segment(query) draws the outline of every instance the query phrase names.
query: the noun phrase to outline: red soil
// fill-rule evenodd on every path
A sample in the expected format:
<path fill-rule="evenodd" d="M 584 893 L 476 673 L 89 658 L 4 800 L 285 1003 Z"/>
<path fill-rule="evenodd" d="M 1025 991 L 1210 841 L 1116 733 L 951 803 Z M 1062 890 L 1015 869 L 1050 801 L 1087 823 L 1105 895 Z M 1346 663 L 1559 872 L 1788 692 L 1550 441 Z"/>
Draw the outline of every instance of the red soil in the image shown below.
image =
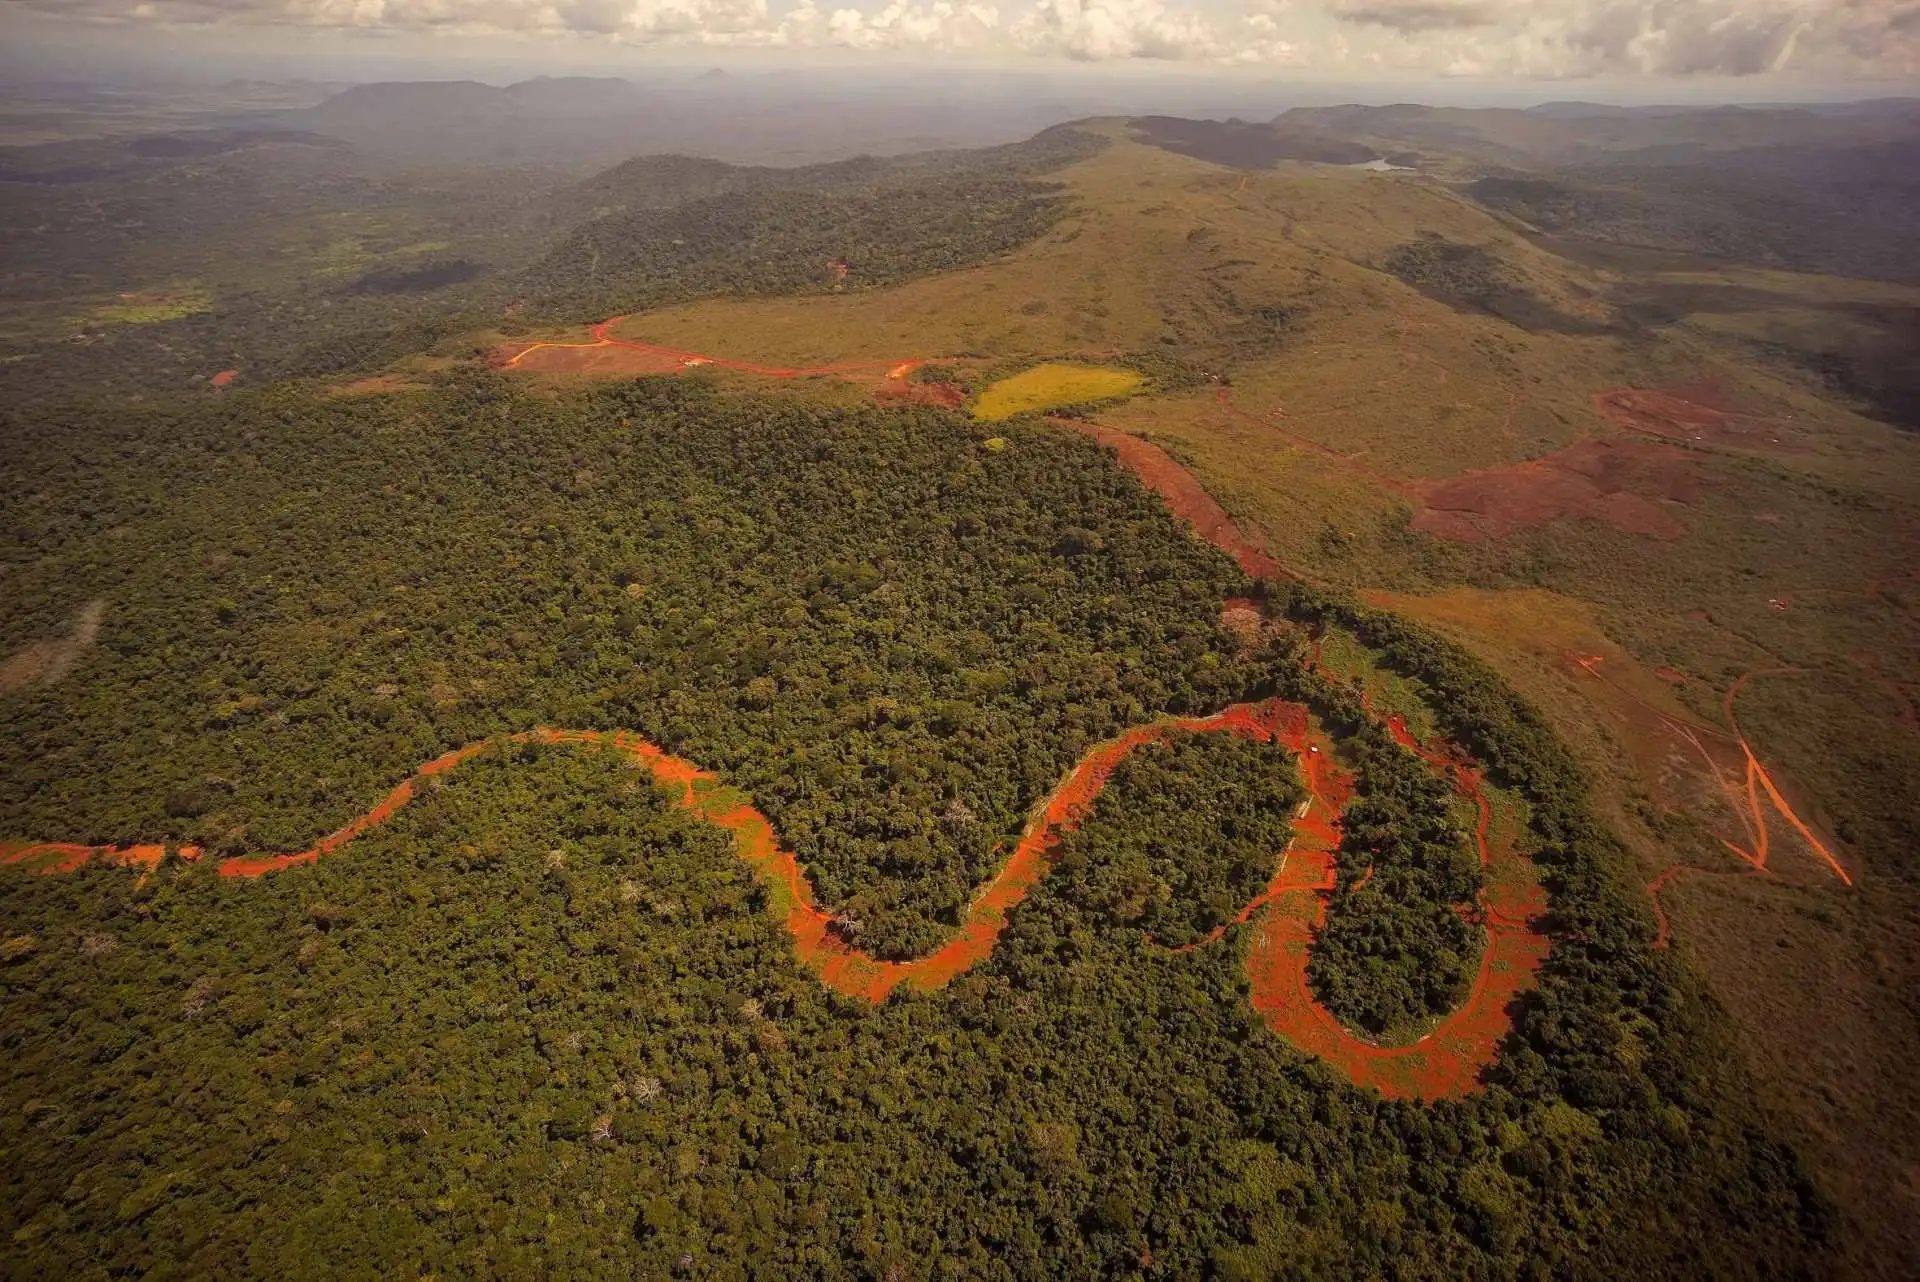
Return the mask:
<path fill-rule="evenodd" d="M 1281 739 L 1315 761 L 1324 760 L 1323 737 L 1310 733 L 1305 708 L 1270 699 L 1258 704 L 1237 704 L 1209 717 L 1171 717 L 1133 728 L 1089 751 L 1036 809 L 1008 860 L 974 899 L 956 936 L 935 952 L 911 962 L 882 961 L 855 950 L 836 933 L 833 916 L 816 905 L 810 881 L 793 853 L 780 845 L 768 819 L 739 794 L 718 786 L 717 777 L 629 732 L 540 729 L 476 742 L 428 761 L 366 813 L 299 853 L 238 856 L 219 863 L 220 877 L 253 878 L 316 862 L 384 823 L 414 798 L 421 780 L 443 774 L 495 746 L 521 743 L 574 744 L 615 751 L 647 769 L 658 783 L 678 793 L 677 805 L 733 835 L 736 852 L 773 891 L 801 960 L 837 991 L 879 1003 L 901 984 L 922 991 L 939 988 L 990 956 L 1008 913 L 1050 869 L 1052 848 L 1082 821 L 1119 763 L 1138 746 L 1180 733 L 1227 732 L 1262 741 Z M 23 864 L 43 873 L 71 872 L 92 860 L 151 869 L 164 859 L 166 846 L 96 847 L 65 843 L 40 843 L 0 849 L 0 864 Z M 1331 830 L 1331 814 L 1303 821 L 1312 833 Z M 198 847 L 180 847 L 183 858 L 198 858 Z"/>
<path fill-rule="evenodd" d="M 908 381 L 904 374 L 897 375 L 890 372 L 886 380 L 874 394 L 876 402 L 883 405 L 926 405 L 952 409 L 960 407 L 967 397 L 966 389 L 958 383 L 913 383 Z"/>
<path fill-rule="evenodd" d="M 221 371 L 211 376 L 209 380 L 210 385 L 214 387 L 225 387 L 232 383 L 238 376 L 240 371 L 236 368 Z"/>
<path fill-rule="evenodd" d="M 1572 656 L 1575 667 L 1607 685 L 1621 701 L 1622 712 L 1636 712 L 1646 718 L 1651 733 L 1663 733 L 1693 751 L 1715 791 L 1730 808 L 1742 831 L 1740 838 L 1718 837 L 1724 848 L 1740 862 L 1744 873 L 1771 876 L 1772 835 L 1769 828 L 1770 815 L 1784 821 L 1843 884 L 1852 886 L 1852 878 L 1826 841 L 1819 837 L 1784 794 L 1772 772 L 1757 758 L 1738 726 L 1733 707 L 1738 694 L 1754 677 L 1798 671 L 1794 669 L 1768 669 L 1747 673 L 1734 682 L 1723 699 L 1723 710 L 1732 732 L 1679 717 L 1654 706 L 1605 673 L 1600 656 Z M 1665 947 L 1671 931 L 1658 895 L 1682 875 L 1706 875 L 1720 871 L 1677 865 L 1665 870 L 1648 885 L 1656 920 L 1656 947 Z"/>
<path fill-rule="evenodd" d="M 1266 897 L 1273 904 L 1254 939 L 1247 961 L 1253 1003 L 1271 1028 L 1299 1048 L 1331 1062 L 1356 1085 L 1372 1087 L 1391 1098 L 1454 1098 L 1475 1090 L 1512 1025 L 1512 1006 L 1522 993 L 1531 989 L 1551 944 L 1541 929 L 1546 900 L 1525 859 L 1509 847 L 1496 852 L 1487 843 L 1492 817 L 1479 770 L 1446 744 L 1421 746 L 1398 717 L 1386 722 L 1395 740 L 1450 775 L 1458 792 L 1474 801 L 1480 814 L 1474 835 L 1482 867 L 1492 874 L 1470 919 L 1484 926 L 1488 939 L 1466 1001 L 1424 1037 L 1409 1045 L 1379 1046 L 1355 1036 L 1313 998 L 1307 980 L 1308 958 L 1337 882 L 1333 863 L 1340 833 L 1332 821 L 1316 831 L 1310 825 L 1313 806 L 1336 817 L 1351 783 L 1337 774 L 1309 775 L 1310 813 L 1297 828 L 1295 845 Z M 1369 868 L 1348 892 L 1355 893 L 1372 878 Z"/>
<path fill-rule="evenodd" d="M 1226 387 L 1215 389 L 1215 402 L 1229 414 L 1333 463 L 1385 490 L 1412 500 L 1417 508 L 1412 528 L 1454 541 L 1479 542 L 1562 517 L 1576 516 L 1603 522 L 1623 532 L 1672 539 L 1685 533 L 1670 505 L 1693 503 L 1702 488 L 1694 462 L 1649 444 L 1586 440 L 1541 458 L 1446 478 L 1405 481 L 1369 469 L 1359 459 L 1281 427 L 1276 419 L 1259 417 L 1235 404 Z M 1500 432 L 1508 433 L 1521 399 L 1511 393 Z"/>
<path fill-rule="evenodd" d="M 1669 946 L 1671 935 L 1670 923 L 1660 898 L 1661 892 L 1691 870 L 1686 865 L 1674 864 L 1665 869 L 1650 882 L 1647 887 L 1656 922 L 1656 935 L 1652 948 L 1663 949 Z"/>
<path fill-rule="evenodd" d="M 809 367 L 772 367 L 617 337 L 611 331 L 628 317 L 615 316 L 592 327 L 593 342 L 583 343 L 534 342 L 508 357 L 502 352 L 497 362 L 502 368 L 561 373 L 595 372 L 632 374 L 677 372 L 707 366 L 781 379 L 821 375 L 902 379 L 922 362 L 918 360 L 868 360 Z"/>
<path fill-rule="evenodd" d="M 1523 528 L 1574 515 L 1601 522 L 1627 533 L 1672 540 L 1686 533 L 1670 506 L 1695 502 L 1703 488 L 1694 462 L 1683 455 L 1651 444 L 1586 439 L 1542 458 L 1447 478 L 1420 482 L 1415 488 L 1424 507 L 1413 519 L 1413 528 L 1455 541 L 1476 542 L 1505 536 Z"/>
<path fill-rule="evenodd" d="M 1079 419 L 1055 418 L 1048 420 L 1057 427 L 1079 432 L 1115 450 L 1121 462 L 1159 496 L 1176 516 L 1189 522 L 1200 536 L 1232 556 L 1250 578 L 1279 579 L 1292 577 L 1269 553 L 1242 533 L 1239 527 L 1195 477 L 1158 446 L 1130 434 Z"/>
<path fill-rule="evenodd" d="M 1812 830 L 1782 794 L 1772 776 L 1759 761 L 1739 728 L 1734 708 L 1737 695 L 1756 676 L 1798 673 L 1796 668 L 1776 668 L 1747 672 L 1732 684 L 1724 698 L 1724 711 L 1745 758 L 1747 802 L 1757 840 L 1755 849 L 1745 852 L 1725 842 L 1734 853 L 1748 859 L 1756 868 L 1765 869 L 1768 855 L 1768 837 L 1756 789 L 1757 784 L 1777 813 L 1797 831 L 1813 851 L 1821 857 L 1844 884 L 1851 886 L 1853 880 L 1831 850 Z"/>
<path fill-rule="evenodd" d="M 1706 381 L 1664 389 L 1617 388 L 1595 394 L 1593 401 L 1597 412 L 1619 429 L 1665 441 L 1705 445 L 1756 447 L 1781 446 L 1783 429 L 1779 424 L 1737 411 L 1718 382 Z"/>
<path fill-rule="evenodd" d="M 615 750 L 648 769 L 657 782 L 680 791 L 680 807 L 730 832 L 737 852 L 773 890 L 800 959 L 835 990 L 879 1002 L 902 985 L 922 991 L 939 987 L 990 955 L 1010 910 L 1049 870 L 1053 845 L 1083 819 L 1118 763 L 1137 746 L 1177 733 L 1225 732 L 1287 743 L 1299 754 L 1309 794 L 1270 886 L 1236 920 L 1263 919 L 1246 959 L 1254 1006 L 1269 1028 L 1303 1051 L 1326 1059 L 1351 1080 L 1396 1098 L 1436 1099 L 1470 1093 L 1512 1026 L 1512 1004 L 1533 982 L 1550 944 L 1540 928 L 1545 899 L 1523 856 L 1489 851 L 1491 814 L 1476 766 L 1445 744 L 1422 747 L 1396 717 L 1387 723 L 1395 739 L 1446 770 L 1479 810 L 1476 838 L 1483 866 L 1494 872 L 1476 910 L 1490 937 L 1466 1001 L 1431 1033 L 1409 1046 L 1379 1047 L 1348 1032 L 1312 996 L 1306 980 L 1306 959 L 1334 888 L 1331 857 L 1340 840 L 1338 820 L 1353 786 L 1301 706 L 1270 700 L 1233 706 L 1208 718 L 1169 718 L 1136 728 L 1090 750 L 1037 809 L 1004 866 L 975 898 L 957 935 L 934 953 L 910 962 L 887 962 L 856 951 L 836 932 L 793 853 L 781 847 L 769 821 L 741 795 L 718 786 L 714 776 L 629 732 L 536 730 L 469 745 L 429 762 L 364 815 L 300 853 L 233 858 L 220 864 L 220 876 L 251 877 L 316 861 L 388 818 L 414 796 L 416 780 L 450 770 L 495 743 L 574 743 Z M 1191 475 L 1162 450 L 1136 437 L 1078 420 L 1054 420 L 1104 443 L 1204 537 L 1226 551 L 1254 578 L 1287 577 L 1279 563 L 1247 537 Z M 164 847 L 113 848 L 43 844 L 0 848 L 0 864 L 34 863 L 46 871 L 68 871 L 96 858 L 151 867 L 164 858 Z M 687 355 L 608 338 L 612 320 L 594 329 L 599 345 Z M 776 370 L 735 365 L 779 378 L 829 371 Z M 889 377 L 904 377 L 910 366 L 895 366 Z M 199 850 L 184 846 L 177 854 L 197 858 Z"/>

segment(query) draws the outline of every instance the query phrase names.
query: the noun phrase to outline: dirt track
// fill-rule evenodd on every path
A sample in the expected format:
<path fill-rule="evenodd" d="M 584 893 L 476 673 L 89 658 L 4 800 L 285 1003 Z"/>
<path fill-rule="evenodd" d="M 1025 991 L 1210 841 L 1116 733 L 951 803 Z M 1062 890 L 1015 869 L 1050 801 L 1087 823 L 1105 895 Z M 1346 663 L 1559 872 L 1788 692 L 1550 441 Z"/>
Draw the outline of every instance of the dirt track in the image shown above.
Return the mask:
<path fill-rule="evenodd" d="M 1293 577 L 1255 541 L 1247 538 L 1225 510 L 1185 468 L 1158 446 L 1131 434 L 1080 419 L 1050 418 L 1052 425 L 1087 436 L 1114 450 L 1123 464 L 1161 497 L 1173 514 L 1191 524 L 1199 535 L 1231 556 L 1249 577 L 1257 579 L 1281 579 Z"/>
<path fill-rule="evenodd" d="M 1734 682 L 1722 699 L 1729 731 L 1678 717 L 1651 705 L 1606 674 L 1600 656 L 1572 656 L 1573 665 L 1604 684 L 1652 718 L 1652 723 L 1694 751 L 1719 795 L 1725 800 L 1744 833 L 1739 840 L 1720 834 L 1721 845 L 1741 863 L 1740 874 L 1773 876 L 1769 811 L 1790 826 L 1845 886 L 1853 886 L 1853 878 L 1828 844 L 1817 835 L 1783 793 L 1772 774 L 1758 758 L 1740 730 L 1733 707 L 1738 694 L 1757 676 L 1795 674 L 1799 669 L 1778 668 L 1749 671 Z M 1672 932 L 1660 894 L 1684 876 L 1724 875 L 1725 871 L 1675 864 L 1664 869 L 1647 886 L 1656 921 L 1655 948 L 1667 947 Z M 1740 757 L 1737 767 L 1722 761 L 1715 751 L 1724 754 L 1736 748 Z M 1729 772 L 1736 768 L 1742 773 L 1737 782 Z"/>
<path fill-rule="evenodd" d="M 1387 723 L 1396 740 L 1447 772 L 1479 810 L 1476 840 L 1483 866 L 1493 874 L 1477 908 L 1489 939 L 1466 1001 L 1427 1036 L 1408 1046 L 1376 1046 L 1347 1031 L 1312 995 L 1306 980 L 1307 958 L 1334 889 L 1332 856 L 1339 843 L 1339 817 L 1353 786 L 1301 706 L 1271 701 L 1235 705 L 1207 718 L 1168 718 L 1139 726 L 1089 751 L 1037 809 L 1006 862 L 974 898 L 955 938 L 924 958 L 888 962 L 857 951 L 835 931 L 832 916 L 817 905 L 805 872 L 758 808 L 700 768 L 629 732 L 542 729 L 474 743 L 428 762 L 364 815 L 300 853 L 238 857 L 220 863 L 219 876 L 254 877 L 314 862 L 388 819 L 411 800 L 418 780 L 446 772 L 497 744 L 536 741 L 620 752 L 678 794 L 679 807 L 731 833 L 736 851 L 768 886 L 801 960 L 832 989 L 879 1003 L 901 986 L 920 991 L 938 988 L 990 956 L 1011 910 L 1049 870 L 1051 848 L 1083 819 L 1118 763 L 1136 747 L 1178 733 L 1226 732 L 1287 743 L 1299 755 L 1310 792 L 1269 887 L 1239 914 L 1238 923 L 1259 919 L 1247 960 L 1253 1005 L 1269 1028 L 1303 1051 L 1325 1059 L 1351 1080 L 1396 1098 L 1437 1099 L 1471 1093 L 1511 1027 L 1513 999 L 1531 986 L 1550 945 L 1541 927 L 1545 898 L 1526 860 L 1513 852 L 1498 860 L 1487 846 L 1491 814 L 1475 766 L 1446 745 L 1421 746 L 1396 718 Z M 1054 420 L 1114 448 L 1121 460 L 1203 536 L 1232 555 L 1252 578 L 1287 578 L 1284 568 L 1241 530 L 1195 478 L 1161 449 L 1130 435 L 1080 420 Z M 151 870 L 166 857 L 164 846 L 120 848 L 44 843 L 0 848 L 0 864 L 27 864 L 48 872 L 70 871 L 96 859 Z M 594 327 L 592 344 L 535 344 L 505 363 L 514 366 L 535 351 L 623 348 L 684 367 L 708 360 L 691 353 L 611 337 L 617 317 Z M 725 367 L 777 378 L 864 372 L 902 379 L 914 363 L 863 362 L 803 369 L 712 361 Z M 202 852 L 186 846 L 175 853 L 193 860 Z"/>
<path fill-rule="evenodd" d="M 1466 1002 L 1420 1042 L 1404 1047 L 1378 1047 L 1348 1032 L 1312 996 L 1306 980 L 1307 957 L 1334 888 L 1332 854 L 1338 843 L 1337 827 L 1312 829 L 1313 808 L 1296 823 L 1296 837 L 1272 884 L 1236 918 L 1244 922 L 1264 908 L 1247 962 L 1254 1003 L 1270 1028 L 1296 1046 L 1331 1062 L 1356 1084 L 1369 1085 L 1390 1096 L 1428 1099 L 1457 1096 L 1471 1091 L 1512 1026 L 1512 1000 L 1531 987 L 1551 944 L 1541 928 L 1546 902 L 1527 860 L 1509 851 L 1497 858 L 1487 845 L 1491 813 L 1477 768 L 1446 744 L 1420 745 L 1397 717 L 1385 723 L 1398 742 L 1445 771 L 1479 811 L 1476 839 L 1482 866 L 1492 874 L 1478 909 L 1489 939 Z M 1151 442 L 1084 420 L 1055 418 L 1054 423 L 1105 444 L 1199 534 L 1235 558 L 1250 577 L 1274 580 L 1292 576 L 1243 532 L 1187 470 Z M 1321 812 L 1329 808 L 1327 792 L 1309 775 L 1310 793 Z"/>
<path fill-rule="evenodd" d="M 619 373 L 663 373 L 710 367 L 780 379 L 825 375 L 903 380 L 924 361 L 920 359 L 863 360 L 808 367 L 773 367 L 613 336 L 613 328 L 629 318 L 622 314 L 592 326 L 593 341 L 586 343 L 535 342 L 499 362 L 501 367 L 541 372 L 578 372 L 597 367 L 595 353 L 629 353 Z"/>

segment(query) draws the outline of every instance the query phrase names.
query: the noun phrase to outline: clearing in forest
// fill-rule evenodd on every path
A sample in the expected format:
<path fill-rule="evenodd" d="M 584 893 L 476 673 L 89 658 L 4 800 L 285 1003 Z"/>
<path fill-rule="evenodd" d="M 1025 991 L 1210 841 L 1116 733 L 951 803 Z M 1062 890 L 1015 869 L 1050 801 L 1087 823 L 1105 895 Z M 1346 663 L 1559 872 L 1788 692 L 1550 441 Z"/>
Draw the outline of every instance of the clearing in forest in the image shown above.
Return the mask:
<path fill-rule="evenodd" d="M 1119 368 L 1046 363 L 994 383 L 980 397 L 973 412 L 976 419 L 987 422 L 1001 421 L 1023 412 L 1052 409 L 1130 395 L 1141 388 L 1145 379 L 1135 371 Z"/>

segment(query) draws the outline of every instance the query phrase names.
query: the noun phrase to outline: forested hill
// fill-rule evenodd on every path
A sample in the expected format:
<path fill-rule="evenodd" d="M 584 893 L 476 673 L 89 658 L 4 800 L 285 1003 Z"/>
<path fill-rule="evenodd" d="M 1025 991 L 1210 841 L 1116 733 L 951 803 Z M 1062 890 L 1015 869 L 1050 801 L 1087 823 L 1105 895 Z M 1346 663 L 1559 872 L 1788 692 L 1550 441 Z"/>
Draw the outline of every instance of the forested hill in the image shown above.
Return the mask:
<path fill-rule="evenodd" d="M 640 157 L 581 184 L 546 170 L 436 172 L 406 183 L 362 168 L 349 151 L 283 135 L 207 135 L 178 155 L 138 157 L 121 144 L 83 144 L 0 157 L 0 232 L 7 233 L 6 266 L 26 321 L 0 332 L 0 393 L 13 405 L 101 395 L 139 395 L 187 389 L 230 367 L 251 383 L 371 371 L 474 331 L 604 319 L 614 313 L 726 293 L 762 294 L 859 290 L 976 264 L 1020 247 L 1052 226 L 1067 206 L 1050 173 L 1099 151 L 1105 139 L 1062 126 L 1007 146 L 782 169 L 671 157 Z M 14 163 L 73 181 L 5 180 Z M 76 316 L 74 298 L 96 299 Z"/>
<path fill-rule="evenodd" d="M 4 489 L 7 653 L 65 638 L 0 704 L 0 823 L 21 836 L 197 842 L 213 857 L 137 873 L 94 864 L 64 878 L 1 868 L 0 1221 L 22 1272 L 863 1277 L 1742 1275 L 1796 1276 L 1821 1264 L 1826 1213 L 1741 1095 L 1709 1016 L 1611 887 L 1612 848 L 1583 812 L 1578 781 L 1537 720 L 1453 648 L 1304 590 L 1269 595 L 1274 628 L 1256 645 L 1216 625 L 1225 597 L 1258 590 L 1090 443 L 1028 418 L 980 430 L 941 410 L 829 412 L 779 398 L 727 399 L 686 378 L 535 397 L 484 374 L 415 394 L 326 401 L 291 388 L 16 420 Z M 1241 929 L 1189 953 L 1169 949 L 1229 924 L 1300 793 L 1277 745 L 1182 736 L 1127 760 L 985 959 L 946 987 L 872 1006 L 822 986 L 729 844 L 612 755 L 532 744 L 481 753 L 341 853 L 252 882 L 216 875 L 215 857 L 296 847 L 352 817 L 422 761 L 472 740 L 543 724 L 640 731 L 744 790 L 793 846 L 843 930 L 885 955 L 938 941 L 1030 808 L 1093 741 L 1154 716 L 1273 693 L 1306 701 L 1353 749 L 1374 832 L 1445 852 L 1459 840 L 1354 693 L 1305 667 L 1305 628 L 1351 627 L 1519 797 L 1553 897 L 1555 950 L 1481 1090 L 1434 1104 L 1384 1099 L 1274 1035 L 1249 1002 Z M 1412 885 L 1422 862 L 1397 858 L 1381 875 Z"/>

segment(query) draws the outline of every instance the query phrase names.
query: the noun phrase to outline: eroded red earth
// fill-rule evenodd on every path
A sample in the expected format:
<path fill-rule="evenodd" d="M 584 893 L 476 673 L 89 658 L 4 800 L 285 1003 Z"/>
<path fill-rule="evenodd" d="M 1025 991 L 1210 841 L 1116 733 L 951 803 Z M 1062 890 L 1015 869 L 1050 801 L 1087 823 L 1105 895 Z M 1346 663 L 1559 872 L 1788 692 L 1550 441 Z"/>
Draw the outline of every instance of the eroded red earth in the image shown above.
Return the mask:
<path fill-rule="evenodd" d="M 1821 837 L 1784 792 L 1775 774 L 1760 760 L 1740 729 L 1734 704 L 1741 691 L 1756 677 L 1797 673 L 1791 668 L 1760 669 L 1744 674 L 1730 686 L 1722 701 L 1727 730 L 1655 706 L 1609 675 L 1601 655 L 1573 655 L 1570 660 L 1577 669 L 1606 686 L 1621 710 L 1644 724 L 1641 735 L 1662 737 L 1690 751 L 1712 791 L 1732 814 L 1738 831 L 1715 834 L 1723 847 L 1739 864 L 1736 873 L 1766 877 L 1775 876 L 1773 823 L 1777 821 L 1799 837 L 1807 850 L 1843 885 L 1853 886 L 1853 878 L 1827 839 Z M 1672 932 L 1660 894 L 1684 876 L 1722 876 L 1724 871 L 1676 864 L 1663 870 L 1648 885 L 1657 925 L 1655 948 L 1666 948 Z M 1684 675 L 1662 669 L 1662 678 L 1684 680 Z"/>
<path fill-rule="evenodd" d="M 1750 446 L 1760 444 L 1780 444 L 1778 430 L 1736 409 L 1723 387 L 1715 381 L 1705 380 L 1667 388 L 1617 388 L 1597 393 L 1593 399 L 1596 410 L 1617 428 L 1663 441 L 1717 445 Z"/>
<path fill-rule="evenodd" d="M 1359 457 L 1348 455 L 1282 427 L 1283 411 L 1264 418 L 1244 409 L 1221 387 L 1214 398 L 1223 411 L 1410 502 L 1415 508 L 1412 528 L 1452 541 L 1479 542 L 1500 538 L 1556 519 L 1574 517 L 1597 521 L 1629 534 L 1665 539 L 1675 539 L 1686 533 L 1675 509 L 1695 502 L 1704 488 L 1696 458 L 1650 440 L 1585 439 L 1541 457 L 1449 477 L 1403 480 L 1369 468 Z M 1511 397 L 1500 432 L 1508 430 L 1520 399 Z"/>
<path fill-rule="evenodd" d="M 1051 418 L 1053 425 L 1083 434 L 1114 450 L 1122 463 L 1156 493 L 1176 516 L 1190 523 L 1200 536 L 1230 555 L 1250 578 L 1279 579 L 1292 577 L 1258 542 L 1245 536 L 1236 523 L 1195 477 L 1161 448 L 1137 436 L 1081 419 Z"/>
<path fill-rule="evenodd" d="M 1326 1060 L 1351 1080 L 1394 1098 L 1434 1099 L 1474 1091 L 1511 1025 L 1513 1000 L 1532 985 L 1549 946 L 1542 927 L 1543 896 L 1524 856 L 1488 850 L 1489 809 L 1476 767 L 1447 745 L 1420 746 L 1397 719 L 1387 722 L 1396 739 L 1445 771 L 1481 811 L 1476 840 L 1490 877 L 1476 914 L 1488 933 L 1481 964 L 1465 1002 L 1426 1037 L 1406 1046 L 1378 1046 L 1348 1031 L 1313 997 L 1306 979 L 1306 959 L 1331 897 L 1340 815 L 1352 792 L 1352 780 L 1302 706 L 1272 700 L 1232 706 L 1210 717 L 1166 718 L 1127 731 L 1087 753 L 1037 809 L 1005 863 L 975 897 L 957 934 L 937 951 L 908 962 L 881 960 L 855 949 L 835 930 L 833 916 L 818 904 L 804 870 L 757 807 L 704 770 L 629 732 L 540 729 L 468 745 L 428 762 L 363 815 L 301 852 L 237 857 L 219 864 L 222 877 L 255 877 L 316 862 L 392 816 L 412 799 L 421 780 L 443 773 L 498 744 L 532 742 L 578 745 L 621 753 L 676 793 L 679 806 L 732 834 L 737 852 L 769 888 L 801 961 L 837 991 L 879 1003 L 900 987 L 922 991 L 938 988 L 990 956 L 1010 911 L 1046 875 L 1059 837 L 1077 828 L 1117 766 L 1135 747 L 1181 733 L 1230 733 L 1286 743 L 1298 755 L 1309 792 L 1268 888 L 1239 914 L 1237 923 L 1256 923 L 1247 962 L 1252 1004 L 1269 1028 L 1302 1050 Z M 1058 421 L 1105 443 L 1176 511 L 1256 577 L 1280 578 L 1280 565 L 1246 536 L 1188 472 L 1156 445 L 1080 420 Z M 64 873 L 96 860 L 152 870 L 167 854 L 166 846 L 96 847 L 57 843 L 0 846 L 0 862 Z M 181 858 L 200 858 L 198 848 L 182 847 Z"/>
<path fill-rule="evenodd" d="M 1579 517 L 1600 522 L 1626 533 L 1671 540 L 1686 533 L 1674 509 L 1695 502 L 1703 489 L 1697 463 L 1685 454 L 1650 442 L 1588 439 L 1534 460 L 1417 483 L 1415 489 L 1422 506 L 1412 522 L 1412 528 L 1452 540 L 1476 542 L 1499 538 L 1562 517 Z"/>

